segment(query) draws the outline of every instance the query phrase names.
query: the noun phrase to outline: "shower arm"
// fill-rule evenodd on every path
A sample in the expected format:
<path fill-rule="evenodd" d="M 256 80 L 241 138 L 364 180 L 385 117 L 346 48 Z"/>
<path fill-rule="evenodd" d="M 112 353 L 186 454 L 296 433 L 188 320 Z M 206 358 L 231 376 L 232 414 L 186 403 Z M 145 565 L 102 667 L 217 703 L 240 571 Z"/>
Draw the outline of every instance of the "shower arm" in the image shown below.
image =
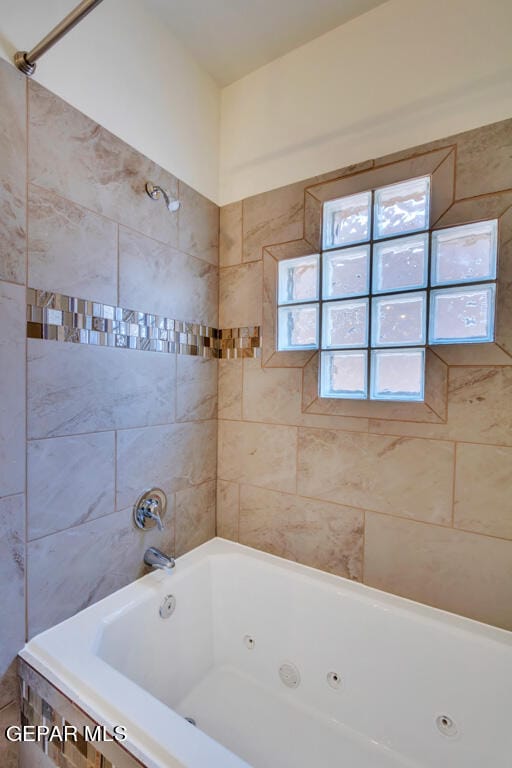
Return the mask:
<path fill-rule="evenodd" d="M 14 56 L 14 65 L 28 77 L 33 75 L 36 69 L 36 62 L 43 55 L 61 39 L 96 7 L 103 1 L 101 0 L 84 0 L 58 24 L 30 51 L 18 51 Z"/>

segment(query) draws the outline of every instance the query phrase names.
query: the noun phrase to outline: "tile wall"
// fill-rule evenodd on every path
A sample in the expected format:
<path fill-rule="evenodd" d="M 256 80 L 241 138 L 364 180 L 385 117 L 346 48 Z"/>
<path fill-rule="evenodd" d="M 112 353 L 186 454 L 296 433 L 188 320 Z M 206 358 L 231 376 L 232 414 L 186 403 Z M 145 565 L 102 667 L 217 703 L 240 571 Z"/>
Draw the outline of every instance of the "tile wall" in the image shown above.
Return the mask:
<path fill-rule="evenodd" d="M 143 550 L 151 543 L 180 554 L 215 535 L 215 501 L 219 535 L 420 601 L 512 629 L 512 504 L 509 497 L 512 462 L 512 323 L 508 323 L 512 278 L 512 121 L 507 121 L 338 171 L 225 206 L 219 208 L 50 93 L 0 61 L 0 598 L 7 621 L 0 623 L 0 724 L 13 722 L 18 712 L 13 660 L 23 641 L 140 575 Z M 474 350 L 473 358 L 452 348 L 431 362 L 440 393 L 432 395 L 433 409 L 363 413 L 310 406 L 307 396 L 315 365 L 311 356 L 253 355 L 263 324 L 263 344 L 269 341 L 274 298 L 264 275 L 264 258 L 281 258 L 293 247 L 315 251 L 319 230 L 319 202 L 309 190 L 315 185 L 389 166 L 444 147 L 445 169 L 455 168 L 454 193 L 443 216 L 443 225 L 497 216 L 501 223 L 499 348 Z M 218 348 L 223 359 L 122 348 L 26 338 L 27 287 L 222 329 Z M 170 498 L 165 532 L 142 535 L 131 526 L 131 508 L 138 494 L 150 485 L 160 485 Z M 176 216 L 144 195 L 145 180 L 159 182 L 183 202 Z M 15 767 L 16 754 L 0 740 L 0 764 Z"/>
<path fill-rule="evenodd" d="M 444 609 L 512 629 L 512 364 L 510 305 L 512 258 L 512 120 L 508 120 L 233 203 L 220 209 L 220 320 L 233 325 L 263 322 L 263 360 L 219 361 L 219 422 L 217 531 L 222 536 Z M 265 347 L 272 344 L 275 290 L 264 269 L 268 260 L 317 251 L 320 226 L 319 191 L 328 195 L 365 172 L 391 180 L 399 164 L 409 160 L 412 173 L 434 159 L 442 188 L 440 218 L 442 226 L 495 217 L 500 219 L 499 346 L 437 350 L 429 363 L 435 385 L 432 411 L 372 403 L 381 410 L 328 401 L 309 407 L 308 387 L 316 391 L 316 362 L 310 353 L 265 353 Z M 319 184 L 332 183 L 326 192 Z"/>
<path fill-rule="evenodd" d="M 218 207 L 37 84 L 26 79 L 5 62 L 0 62 L 0 603 L 0 724 L 16 721 L 18 706 L 13 660 L 24 641 L 142 574 L 143 551 L 151 544 L 178 555 L 215 535 L 217 422 L 217 360 L 199 356 L 60 342 L 26 337 L 26 288 L 30 287 L 218 328 Z M 165 531 L 142 534 L 131 524 L 132 505 L 144 489 L 160 485 L 169 496 Z M 162 185 L 183 202 L 178 214 L 169 214 L 162 202 L 152 202 L 143 191 L 147 179 Z M 4 741 L 2 729 L 0 764 L 5 768 L 16 765 L 17 757 Z"/>

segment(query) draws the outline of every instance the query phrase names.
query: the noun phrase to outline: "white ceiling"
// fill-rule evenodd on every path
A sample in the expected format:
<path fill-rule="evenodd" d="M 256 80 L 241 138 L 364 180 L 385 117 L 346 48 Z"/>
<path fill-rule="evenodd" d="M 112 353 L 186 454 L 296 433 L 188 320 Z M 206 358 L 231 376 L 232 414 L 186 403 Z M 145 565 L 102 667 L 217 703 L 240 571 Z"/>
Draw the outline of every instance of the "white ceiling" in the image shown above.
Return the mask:
<path fill-rule="evenodd" d="M 170 26 L 177 37 L 186 45 L 196 58 L 221 86 L 225 86 L 278 57 L 359 15 L 381 4 L 387 0 L 146 0 Z"/>

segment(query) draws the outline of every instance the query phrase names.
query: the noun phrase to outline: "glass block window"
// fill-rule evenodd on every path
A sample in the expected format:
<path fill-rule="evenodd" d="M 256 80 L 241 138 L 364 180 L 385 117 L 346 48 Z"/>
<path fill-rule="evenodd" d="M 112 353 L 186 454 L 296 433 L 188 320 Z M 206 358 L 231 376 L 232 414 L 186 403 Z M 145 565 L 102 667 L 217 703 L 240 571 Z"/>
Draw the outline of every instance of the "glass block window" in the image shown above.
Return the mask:
<path fill-rule="evenodd" d="M 426 347 L 430 345 L 489 342 L 494 340 L 498 233 L 496 219 L 430 231 L 430 176 L 425 176 L 328 201 L 323 206 L 322 253 L 279 261 L 278 294 L 278 350 L 320 349 L 320 374 L 319 389 L 321 397 L 401 401 L 424 401 Z"/>

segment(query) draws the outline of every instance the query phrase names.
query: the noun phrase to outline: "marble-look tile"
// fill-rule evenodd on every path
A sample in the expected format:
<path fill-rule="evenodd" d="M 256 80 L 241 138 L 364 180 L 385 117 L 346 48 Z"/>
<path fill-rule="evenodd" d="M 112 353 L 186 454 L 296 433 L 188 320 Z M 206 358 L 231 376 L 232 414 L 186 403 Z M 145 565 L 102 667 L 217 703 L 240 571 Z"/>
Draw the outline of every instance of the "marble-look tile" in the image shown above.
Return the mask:
<path fill-rule="evenodd" d="M 448 428 L 449 436 L 455 439 L 472 442 L 483 443 L 512 444 L 512 413 L 510 406 L 512 391 L 512 366 L 484 368 L 455 367 L 450 369 L 449 378 L 448 413 Z"/>
<path fill-rule="evenodd" d="M 181 205 L 178 213 L 179 241 L 178 246 L 180 250 L 217 266 L 219 262 L 219 209 L 217 205 L 200 194 L 183 182 L 179 180 L 179 198 Z"/>
<path fill-rule="evenodd" d="M 242 394 L 243 372 L 243 359 L 223 359 L 218 361 L 218 418 L 235 419 L 241 420 L 242 416 Z"/>
<path fill-rule="evenodd" d="M 410 147 L 375 158 L 373 165 L 377 168 L 383 166 L 390 165 L 400 161 L 409 159 L 418 155 L 436 151 L 440 149 L 452 149 L 456 144 L 456 137 L 452 136 Z"/>
<path fill-rule="evenodd" d="M 307 499 L 298 496 L 242 485 L 240 489 L 240 543 L 289 559 L 345 577 L 360 580 L 362 573 L 363 538 L 363 511 L 335 504 Z"/>
<path fill-rule="evenodd" d="M 211 264 L 167 246 L 124 227 L 120 227 L 119 236 L 119 304 L 124 307 L 159 314 L 178 320 L 205 324 L 216 327 L 218 316 L 218 269 Z"/>
<path fill-rule="evenodd" d="M 174 422 L 175 402 L 175 355 L 36 340 L 28 340 L 28 432 L 31 439 Z"/>
<path fill-rule="evenodd" d="M 23 495 L 19 495 L 0 498 L 0 604 L 2 608 L 3 619 L 0 623 L 0 707 L 12 701 L 16 696 L 12 665 L 25 640 L 25 500 Z"/>
<path fill-rule="evenodd" d="M 302 393 L 302 370 L 298 368 L 263 368 L 259 359 L 244 360 L 243 391 L 243 416 L 244 420 L 285 424 L 300 424 L 302 415 L 301 411 Z"/>
<path fill-rule="evenodd" d="M 178 557 L 214 537 L 215 533 L 216 487 L 216 481 L 212 480 L 197 486 L 178 491 L 176 495 L 176 509 L 175 526 L 176 530 L 175 553 Z"/>
<path fill-rule="evenodd" d="M 512 630 L 512 542 L 465 532 L 366 512 L 364 570 L 364 581 L 371 586 L 449 611 Z"/>
<path fill-rule="evenodd" d="M 443 161 L 447 159 L 453 151 L 453 145 L 448 147 L 429 152 L 415 152 L 404 159 L 385 165 L 370 167 L 366 171 L 344 176 L 344 177 L 320 184 L 308 187 L 308 193 L 321 202 L 399 182 L 416 177 L 433 174 Z"/>
<path fill-rule="evenodd" d="M 23 742 L 19 744 L 19 768 L 55 768 L 55 762 L 47 755 L 43 751 L 37 743 L 29 742 Z M 18 768 L 17 763 L 15 768 Z"/>
<path fill-rule="evenodd" d="M 173 493 L 214 479 L 216 475 L 217 441 L 216 421 L 202 421 L 119 431 L 117 439 L 117 508 L 120 509 L 133 504 L 143 490 L 154 486 L 161 487 L 169 497 Z"/>
<path fill-rule="evenodd" d="M 28 636 L 32 637 L 45 629 L 58 623 L 141 576 L 144 572 L 143 555 L 148 546 L 156 546 L 164 551 L 172 549 L 174 534 L 173 526 L 168 524 L 168 518 L 163 533 L 156 529 L 143 533 L 133 525 L 131 507 L 126 509 L 29 543 L 27 555 L 28 621 Z M 169 519 L 173 519 L 172 508 Z"/>
<path fill-rule="evenodd" d="M 73 296 L 115 305 L 117 301 L 117 225 L 110 220 L 89 211 L 51 192 L 31 186 L 29 192 L 28 275 L 28 283 L 31 287 L 47 289 Z"/>
<path fill-rule="evenodd" d="M 12 703 L 0 709 L 0 763 L 3 768 L 18 768 L 19 762 L 19 744 L 10 742 L 4 737 L 5 731 L 10 725 L 20 725 L 20 720 L 19 705 L 16 703 Z M 20 764 L 20 768 L 31 768 L 31 766 Z"/>
<path fill-rule="evenodd" d="M 322 246 L 322 203 L 306 191 L 305 198 L 304 221 L 304 239 L 308 241 L 311 245 L 313 250 L 320 250 Z"/>
<path fill-rule="evenodd" d="M 262 319 L 262 270 L 261 263 L 250 263 L 221 269 L 219 277 L 219 324 L 221 328 L 229 328 L 254 325 L 261 325 Z"/>
<path fill-rule="evenodd" d="M 214 359 L 208 359 L 197 356 L 177 355 L 177 382 L 176 405 L 176 421 L 186 421 L 212 419 L 217 417 L 217 403 L 218 361 Z"/>
<path fill-rule="evenodd" d="M 459 134 L 455 138 L 457 145 L 456 191 L 457 199 L 492 193 L 501 190 L 510 189 L 510 181 L 512 174 L 512 119 L 508 119 Z"/>
<path fill-rule="evenodd" d="M 177 247 L 178 243 L 178 215 L 170 213 L 161 201 L 153 202 L 145 192 L 145 182 L 151 181 L 166 188 L 172 197 L 177 197 L 178 183 L 175 177 L 36 82 L 29 81 L 29 181 L 54 192 L 97 213 L 133 228 L 149 236 Z"/>
<path fill-rule="evenodd" d="M 237 542 L 239 537 L 239 503 L 240 487 L 237 483 L 221 480 L 217 480 L 217 536 Z"/>
<path fill-rule="evenodd" d="M 19 699 L 19 688 L 17 668 L 18 668 L 16 652 L 22 648 L 25 638 L 23 630 L 23 635 L 20 635 L 20 643 L 14 655 L 10 664 L 4 668 L 3 662 L 0 667 L 0 708 L 10 702 L 17 702 Z M 16 608 L 16 620 L 18 617 L 19 608 Z M 24 615 L 24 601 L 23 599 L 22 610 Z M 0 743 L 1 745 L 2 734 L 0 731 Z M 23 614 L 23 627 L 25 624 L 25 619 Z"/>
<path fill-rule="evenodd" d="M 28 520 L 28 540 L 35 539 L 77 525 L 113 512 L 115 508 L 115 432 L 99 432 L 99 433 L 32 441 L 28 442 L 28 494 L 27 498 Z"/>
<path fill-rule="evenodd" d="M 242 202 L 240 201 L 223 206 L 220 210 L 219 254 L 219 265 L 222 267 L 231 266 L 242 263 Z"/>
<path fill-rule="evenodd" d="M 368 420 L 364 418 L 356 418 L 306 413 L 302 411 L 303 371 L 297 368 L 276 368 L 262 367 L 260 359 L 244 359 L 243 364 L 244 373 L 243 380 L 243 420 L 301 426 L 328 427 L 353 431 L 368 431 Z"/>
<path fill-rule="evenodd" d="M 482 366 L 487 367 L 507 365 L 512 365 L 512 358 L 502 347 L 497 344 L 491 343 L 475 344 L 443 344 L 436 347 L 435 355 L 449 366 L 473 366 Z M 504 292 L 500 290 L 499 295 L 501 296 Z"/>
<path fill-rule="evenodd" d="M 374 163 L 373 159 L 363 161 L 346 166 L 315 176 L 304 182 L 306 188 L 313 185 L 318 184 L 358 173 L 362 171 L 365 171 L 373 167 Z"/>
<path fill-rule="evenodd" d="M 512 366 L 488 367 L 455 367 L 449 369 L 448 403 L 447 422 L 443 424 L 433 424 L 398 421 L 385 421 L 378 419 L 371 419 L 369 424 L 370 432 L 381 434 L 424 437 L 442 440 L 452 440 L 464 442 L 512 446 L 512 414 L 510 408 L 510 403 L 512 396 Z"/>
<path fill-rule="evenodd" d="M 0 279 L 21 283 L 25 283 L 26 264 L 26 78 L 5 61 L 0 60 L 0 165 L 1 169 L 0 188 Z"/>
<path fill-rule="evenodd" d="M 303 233 L 304 201 L 304 183 L 297 183 L 259 194 L 243 200 L 243 262 L 262 260 L 262 248 L 267 245 L 298 239 Z"/>
<path fill-rule="evenodd" d="M 296 465 L 297 431 L 295 427 L 232 421 L 219 421 L 219 432 L 218 477 L 221 479 L 250 484 L 282 491 L 295 492 L 296 486 Z"/>
<path fill-rule="evenodd" d="M 348 506 L 395 514 L 401 516 L 447 525 L 451 523 L 454 462 L 454 444 L 440 441 L 386 437 L 362 433 L 300 428 L 299 432 L 298 465 L 298 493 L 305 496 L 333 501 Z"/>
<path fill-rule="evenodd" d="M 456 471 L 454 517 L 454 526 L 458 528 L 504 538 L 512 539 L 512 504 L 510 494 L 510 479 L 512 475 L 512 448 L 467 444 L 458 444 L 456 456 Z"/>
<path fill-rule="evenodd" d="M 2 371 L 2 386 L 0 402 L 0 497 L 24 491 L 25 481 L 25 361 L 26 309 L 25 288 L 0 281 L 0 371 Z"/>
<path fill-rule="evenodd" d="M 431 175 L 431 191 L 430 214 L 430 223 L 437 222 L 450 207 L 453 204 L 455 195 L 455 173 L 456 153 L 454 148 L 450 153 L 439 165 Z"/>
<path fill-rule="evenodd" d="M 474 198 L 465 199 L 456 201 L 435 224 L 435 229 L 469 223 L 473 221 L 480 221 L 488 219 L 499 218 L 512 204 L 512 191 L 509 190 Z"/>

